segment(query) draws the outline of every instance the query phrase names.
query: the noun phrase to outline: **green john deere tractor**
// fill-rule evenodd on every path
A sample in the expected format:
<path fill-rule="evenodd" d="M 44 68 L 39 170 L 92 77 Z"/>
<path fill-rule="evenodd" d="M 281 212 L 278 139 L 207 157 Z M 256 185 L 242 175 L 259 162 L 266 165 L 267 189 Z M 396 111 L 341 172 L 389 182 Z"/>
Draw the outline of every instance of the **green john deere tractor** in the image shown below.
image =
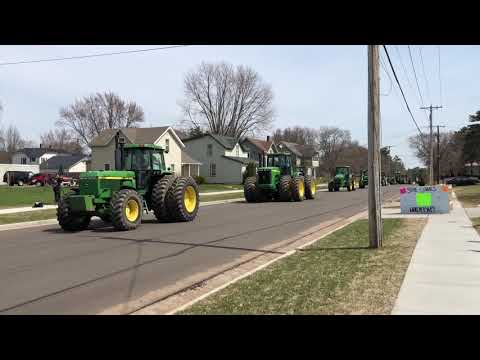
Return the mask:
<path fill-rule="evenodd" d="M 361 174 L 359 182 L 359 187 L 362 188 L 366 188 L 364 187 L 368 186 L 368 170 L 361 170 Z"/>
<path fill-rule="evenodd" d="M 247 202 L 260 202 L 274 199 L 282 201 L 302 201 L 305 199 L 315 199 L 316 187 L 315 179 L 309 175 L 305 175 L 303 169 L 297 169 L 292 163 L 292 157 L 290 154 L 278 153 L 267 155 L 267 166 L 258 168 L 256 176 L 252 176 L 247 178 L 244 185 L 244 195 Z"/>
<path fill-rule="evenodd" d="M 336 167 L 334 179 L 328 183 L 328 190 L 331 192 L 335 191 L 335 192 L 340 190 L 340 188 L 345 187 L 349 191 L 355 191 L 355 186 L 354 177 L 351 170 L 351 166 L 340 166 Z"/>
<path fill-rule="evenodd" d="M 116 137 L 115 164 L 116 171 L 88 171 L 81 174 L 78 188 L 72 193 L 61 199 L 58 205 L 57 218 L 60 226 L 67 231 L 79 231 L 87 228 L 92 216 L 97 216 L 106 222 L 111 223 L 116 230 L 131 230 L 140 225 L 143 212 L 147 210 L 153 211 L 157 219 L 161 222 L 190 221 L 194 219 L 198 211 L 199 201 L 198 187 L 194 179 L 190 177 L 178 177 L 165 168 L 164 155 L 165 150 L 159 146 L 151 144 L 138 144 L 118 145 L 118 133 Z"/>

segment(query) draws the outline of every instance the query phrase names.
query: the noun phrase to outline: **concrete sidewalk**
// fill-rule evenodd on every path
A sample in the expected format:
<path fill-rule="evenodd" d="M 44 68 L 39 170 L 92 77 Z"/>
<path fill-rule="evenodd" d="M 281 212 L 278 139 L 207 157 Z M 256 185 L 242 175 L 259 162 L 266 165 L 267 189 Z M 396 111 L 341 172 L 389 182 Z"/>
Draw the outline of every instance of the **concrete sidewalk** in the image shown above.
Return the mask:
<path fill-rule="evenodd" d="M 15 213 L 25 212 L 36 211 L 52 209 L 56 209 L 58 205 L 43 205 L 45 206 L 39 208 L 27 207 L 18 207 L 14 208 L 0 209 L 0 215 Z"/>
<path fill-rule="evenodd" d="M 427 223 L 415 249 L 392 313 L 396 315 L 403 314 L 439 314 L 443 315 L 452 314 L 480 314 L 480 237 L 474 228 L 464 209 L 453 194 L 452 201 L 453 208 L 449 214 L 429 215 Z"/>

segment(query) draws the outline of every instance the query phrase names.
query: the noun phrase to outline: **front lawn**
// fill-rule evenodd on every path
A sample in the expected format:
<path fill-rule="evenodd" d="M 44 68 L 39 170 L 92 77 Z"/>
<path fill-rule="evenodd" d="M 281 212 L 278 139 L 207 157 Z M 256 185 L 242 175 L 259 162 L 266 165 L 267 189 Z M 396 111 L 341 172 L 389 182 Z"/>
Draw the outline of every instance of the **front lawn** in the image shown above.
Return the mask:
<path fill-rule="evenodd" d="M 311 246 L 277 262 L 260 271 L 235 283 L 186 309 L 180 314 L 390 314 L 397 296 L 417 240 L 425 224 L 425 220 L 401 219 L 384 219 L 385 236 L 383 249 L 368 249 L 368 223 L 365 219 L 358 221 L 320 240 Z"/>
<path fill-rule="evenodd" d="M 55 204 L 54 199 L 54 193 L 51 186 L 38 187 L 30 186 L 0 186 L 0 208 L 8 208 L 26 206 L 32 206 L 36 202 L 42 202 L 45 204 Z M 64 193 L 70 190 L 67 188 L 61 188 Z"/>
<path fill-rule="evenodd" d="M 199 184 L 199 189 L 200 193 L 214 192 L 221 191 L 242 190 L 243 190 L 243 185 L 231 184 L 201 184 L 200 186 Z"/>
<path fill-rule="evenodd" d="M 480 185 L 471 185 L 469 186 L 457 186 L 453 188 L 454 191 L 458 199 L 464 207 L 475 207 L 480 205 Z"/>
<path fill-rule="evenodd" d="M 46 210 L 29 211 L 20 213 L 2 214 L 0 216 L 0 225 L 15 223 L 32 221 L 41 220 L 52 219 L 56 218 L 56 209 L 48 209 Z"/>

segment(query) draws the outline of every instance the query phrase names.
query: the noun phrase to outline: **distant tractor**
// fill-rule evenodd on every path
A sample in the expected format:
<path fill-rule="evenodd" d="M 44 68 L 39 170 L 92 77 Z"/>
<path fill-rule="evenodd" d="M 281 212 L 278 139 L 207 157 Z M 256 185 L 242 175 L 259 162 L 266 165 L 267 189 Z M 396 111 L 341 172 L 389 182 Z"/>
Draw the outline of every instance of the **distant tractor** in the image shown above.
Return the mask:
<path fill-rule="evenodd" d="M 92 216 L 97 216 L 106 222 L 111 223 L 116 230 L 131 230 L 136 228 L 140 225 L 143 213 L 146 209 L 152 210 L 159 222 L 191 221 L 196 217 L 199 204 L 199 194 L 198 187 L 194 179 L 190 177 L 177 177 L 165 167 L 164 154 L 165 150 L 159 146 L 151 144 L 118 144 L 118 133 L 116 137 L 115 164 L 116 171 L 88 171 L 80 174 L 79 186 L 74 192 L 60 200 L 57 212 L 57 218 L 60 226 L 67 231 L 79 231 L 87 228 Z"/>
<path fill-rule="evenodd" d="M 328 186 L 328 190 L 331 192 L 335 191 L 335 192 L 340 190 L 340 188 L 347 188 L 348 191 L 355 191 L 355 183 L 353 174 L 350 166 L 340 166 L 336 168 L 334 179 L 329 182 Z"/>
<path fill-rule="evenodd" d="M 359 182 L 359 187 L 362 188 L 366 188 L 364 187 L 368 186 L 368 171 L 366 170 L 361 170 L 361 174 Z"/>
<path fill-rule="evenodd" d="M 256 176 L 251 176 L 246 179 L 244 186 L 244 194 L 246 201 L 250 203 L 261 202 L 269 200 L 292 201 L 302 201 L 305 199 L 315 199 L 316 185 L 315 180 L 312 176 L 306 175 L 302 169 L 297 169 L 292 163 L 292 155 L 283 153 L 267 154 L 267 166 L 258 168 Z"/>

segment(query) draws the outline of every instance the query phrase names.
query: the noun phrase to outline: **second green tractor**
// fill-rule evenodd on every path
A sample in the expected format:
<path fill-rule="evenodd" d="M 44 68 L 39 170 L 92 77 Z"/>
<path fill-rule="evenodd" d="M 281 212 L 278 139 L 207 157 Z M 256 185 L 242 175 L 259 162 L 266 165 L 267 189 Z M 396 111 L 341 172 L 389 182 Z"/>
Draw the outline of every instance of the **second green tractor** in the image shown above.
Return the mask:
<path fill-rule="evenodd" d="M 244 186 L 244 194 L 246 201 L 250 203 L 267 201 L 272 199 L 282 201 L 302 201 L 305 199 L 315 199 L 316 185 L 315 178 L 309 175 L 305 175 L 303 170 L 295 167 L 292 161 L 292 155 L 283 153 L 267 154 L 267 166 L 258 168 L 256 176 L 251 176 L 246 178 Z"/>
<path fill-rule="evenodd" d="M 355 182 L 353 174 L 350 166 L 338 166 L 335 171 L 335 175 L 333 179 L 328 183 L 328 190 L 331 192 L 335 191 L 335 192 L 339 191 L 342 187 L 347 189 L 349 191 L 355 191 Z"/>

